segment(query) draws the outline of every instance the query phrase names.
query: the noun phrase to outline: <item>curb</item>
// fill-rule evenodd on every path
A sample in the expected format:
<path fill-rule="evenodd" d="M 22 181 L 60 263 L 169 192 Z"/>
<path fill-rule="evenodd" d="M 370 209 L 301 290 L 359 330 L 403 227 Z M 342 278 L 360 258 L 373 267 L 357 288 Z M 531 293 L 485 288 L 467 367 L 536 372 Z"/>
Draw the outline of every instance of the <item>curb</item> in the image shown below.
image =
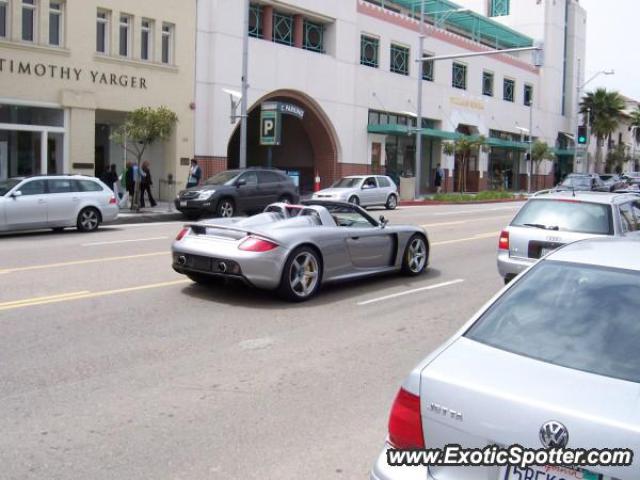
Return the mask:
<path fill-rule="evenodd" d="M 179 212 L 168 213 L 151 213 L 147 214 L 143 213 L 138 214 L 132 213 L 120 214 L 116 220 L 107 224 L 109 225 L 119 225 L 143 223 L 150 223 L 174 221 L 184 220 L 183 215 Z"/>
<path fill-rule="evenodd" d="M 480 200 L 476 201 L 474 200 L 459 202 L 446 201 L 426 200 L 399 201 L 399 206 L 424 206 L 435 205 L 462 205 L 485 204 L 491 204 L 508 203 L 521 202 L 526 201 L 526 196 L 521 198 L 507 199 L 500 199 Z"/>

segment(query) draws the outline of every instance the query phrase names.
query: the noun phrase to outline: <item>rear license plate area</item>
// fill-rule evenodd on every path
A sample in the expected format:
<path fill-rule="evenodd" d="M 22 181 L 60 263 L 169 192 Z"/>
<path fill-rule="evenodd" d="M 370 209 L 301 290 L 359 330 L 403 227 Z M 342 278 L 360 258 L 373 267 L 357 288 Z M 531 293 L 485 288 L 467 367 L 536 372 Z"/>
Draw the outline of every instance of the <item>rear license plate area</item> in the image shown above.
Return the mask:
<path fill-rule="evenodd" d="M 601 480 L 602 476 L 584 470 L 552 466 L 535 466 L 524 468 L 513 466 L 505 468 L 504 474 L 499 478 L 502 480 Z"/>
<path fill-rule="evenodd" d="M 187 261 L 186 265 L 190 268 L 203 271 L 211 271 L 212 259 L 208 257 L 198 256 L 194 255 L 190 255 L 187 257 Z"/>
<path fill-rule="evenodd" d="M 551 242 L 531 241 L 528 245 L 528 257 L 530 258 L 537 259 L 541 258 L 552 251 L 564 245 L 563 243 Z"/>

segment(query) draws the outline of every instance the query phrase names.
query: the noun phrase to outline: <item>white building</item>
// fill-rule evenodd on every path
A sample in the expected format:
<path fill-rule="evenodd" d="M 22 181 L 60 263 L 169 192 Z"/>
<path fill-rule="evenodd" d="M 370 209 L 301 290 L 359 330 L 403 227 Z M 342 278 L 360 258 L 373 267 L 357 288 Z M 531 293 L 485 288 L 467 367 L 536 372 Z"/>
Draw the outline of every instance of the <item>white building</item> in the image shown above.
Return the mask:
<path fill-rule="evenodd" d="M 439 61 L 419 67 L 419 0 L 256 0 L 250 8 L 249 83 L 249 164 L 271 164 L 300 172 L 302 190 L 309 190 L 316 172 L 325 186 L 341 175 L 384 171 L 394 176 L 412 175 L 415 170 L 415 121 L 418 75 L 423 75 L 423 114 L 422 191 L 431 188 L 434 169 L 439 162 L 447 171 L 447 189 L 453 190 L 459 170 L 459 160 L 442 155 L 442 142 L 464 135 L 485 134 L 491 148 L 469 162 L 466 191 L 495 188 L 526 189 L 525 135 L 531 127 L 534 135 L 557 149 L 556 172 L 550 161 L 541 168 L 538 187 L 552 184 L 554 173 L 573 171 L 572 141 L 576 127 L 576 81 L 583 82 L 579 62 L 584 65 L 586 14 L 576 0 L 458 0 L 459 6 L 447 0 L 425 0 L 427 21 L 424 55 L 441 55 L 530 46 L 537 41 L 545 42 L 544 66 L 538 68 L 531 52 Z M 207 173 L 238 165 L 239 127 L 229 122 L 230 102 L 225 89 L 240 90 L 243 3 L 236 0 L 199 0 L 196 73 L 196 155 Z M 306 111 L 302 120 L 286 114 L 282 118 L 282 145 L 270 148 L 258 145 L 260 108 L 267 99 L 293 103 Z"/>

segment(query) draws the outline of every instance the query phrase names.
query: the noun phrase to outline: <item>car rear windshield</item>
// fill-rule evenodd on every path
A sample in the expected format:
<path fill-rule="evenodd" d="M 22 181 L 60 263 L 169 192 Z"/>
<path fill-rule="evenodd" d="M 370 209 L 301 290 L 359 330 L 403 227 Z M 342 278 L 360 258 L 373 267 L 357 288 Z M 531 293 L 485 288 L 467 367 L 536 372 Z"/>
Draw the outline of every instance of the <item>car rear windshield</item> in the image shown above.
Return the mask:
<path fill-rule="evenodd" d="M 332 186 L 332 188 L 353 188 L 358 186 L 358 185 L 362 180 L 362 178 L 343 178 L 335 182 Z"/>
<path fill-rule="evenodd" d="M 490 346 L 560 366 L 629 381 L 640 383 L 640 322 L 637 317 L 640 306 L 640 272 L 544 260 L 536 266 L 498 300 L 466 333 L 466 337 Z"/>
<path fill-rule="evenodd" d="M 207 179 L 205 182 L 206 185 L 223 185 L 232 180 L 236 178 L 236 177 L 243 172 L 239 170 L 232 170 L 228 171 L 221 172 Z"/>
<path fill-rule="evenodd" d="M 613 234 L 613 225 L 610 205 L 585 202 L 575 200 L 541 199 L 534 199 L 525 204 L 511 223 L 512 226 L 532 226 L 553 230 L 577 232 L 581 233 L 611 235 Z"/>
<path fill-rule="evenodd" d="M 6 194 L 18 184 L 22 180 L 8 179 L 6 180 L 0 180 L 0 196 L 4 196 Z"/>

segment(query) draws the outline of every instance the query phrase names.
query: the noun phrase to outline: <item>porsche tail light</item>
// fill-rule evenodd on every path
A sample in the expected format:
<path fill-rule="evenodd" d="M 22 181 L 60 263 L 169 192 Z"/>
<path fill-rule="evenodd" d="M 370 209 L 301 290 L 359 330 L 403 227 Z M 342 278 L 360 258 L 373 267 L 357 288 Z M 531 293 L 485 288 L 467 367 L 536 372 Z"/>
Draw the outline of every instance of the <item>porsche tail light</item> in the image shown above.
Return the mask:
<path fill-rule="evenodd" d="M 275 243 L 262 238 L 253 236 L 249 236 L 241 242 L 238 248 L 243 251 L 256 252 L 266 252 L 274 249 L 279 246 Z"/>
<path fill-rule="evenodd" d="M 179 231 L 179 232 L 176 237 L 176 241 L 178 241 L 182 240 L 189 230 L 189 228 L 185 227 Z"/>
<path fill-rule="evenodd" d="M 401 388 L 396 397 L 391 410 L 388 429 L 388 441 L 394 448 L 401 449 L 421 449 L 425 448 L 420 407 L 420 397 L 413 394 Z"/>
<path fill-rule="evenodd" d="M 499 244 L 498 246 L 499 250 L 509 250 L 509 232 L 505 230 L 503 230 L 500 235 L 499 240 Z"/>

